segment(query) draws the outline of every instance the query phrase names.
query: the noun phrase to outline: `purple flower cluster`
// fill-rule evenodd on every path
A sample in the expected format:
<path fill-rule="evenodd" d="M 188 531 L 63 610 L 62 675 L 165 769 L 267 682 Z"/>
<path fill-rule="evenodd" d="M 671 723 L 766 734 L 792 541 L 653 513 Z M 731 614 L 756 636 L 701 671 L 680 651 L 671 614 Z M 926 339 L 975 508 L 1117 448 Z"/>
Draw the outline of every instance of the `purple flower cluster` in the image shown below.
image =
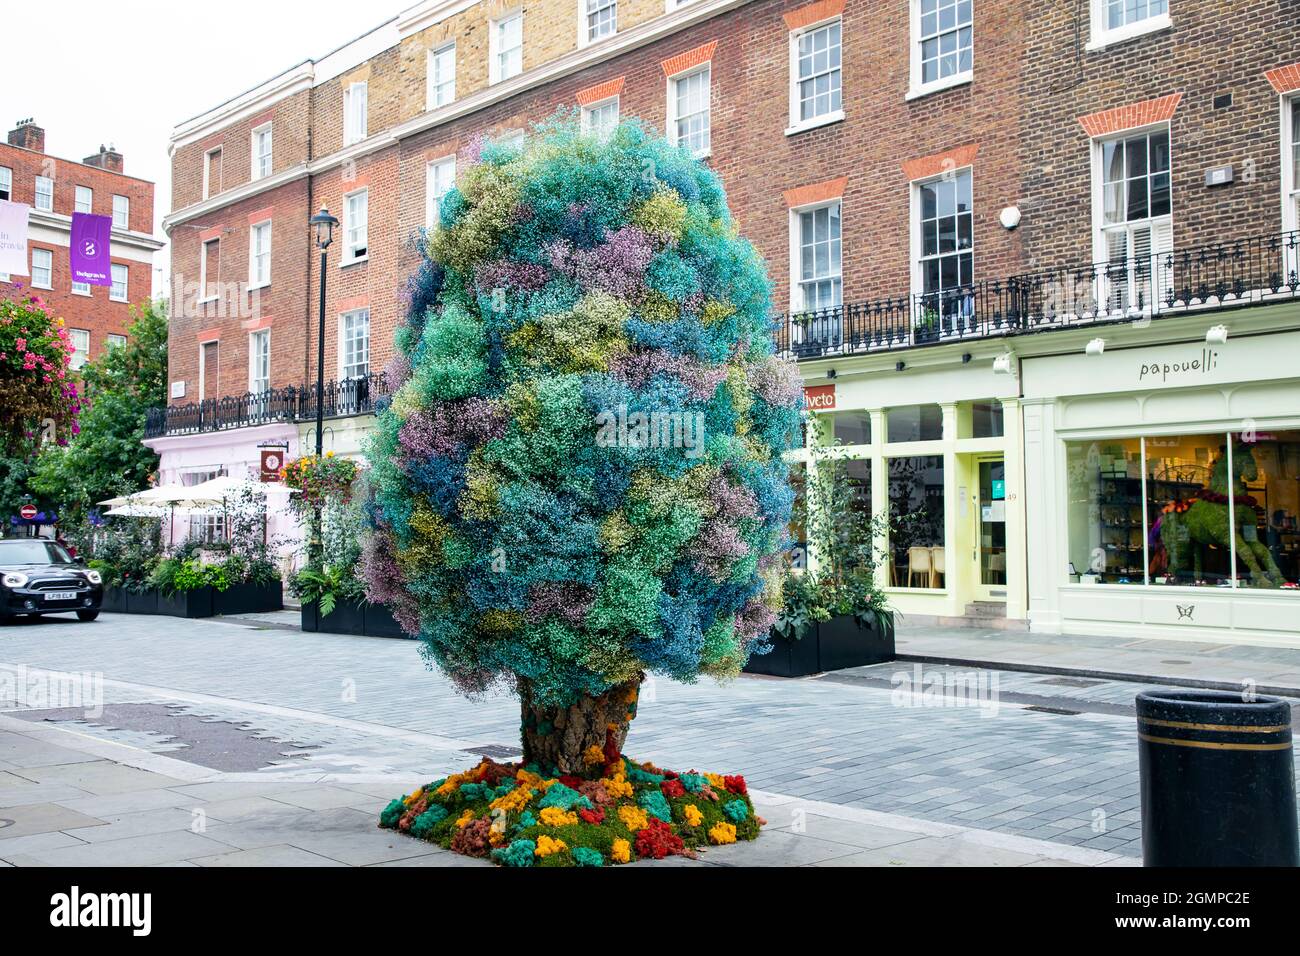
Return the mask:
<path fill-rule="evenodd" d="M 385 380 L 390 394 L 394 393 L 410 378 L 412 371 L 411 361 L 408 355 L 401 351 L 396 351 L 384 369 Z"/>
<path fill-rule="evenodd" d="M 753 599 L 747 603 L 736 617 L 736 630 L 742 641 L 742 647 L 755 639 L 763 639 L 767 636 L 775 622 L 776 616 L 775 612 L 759 599 Z"/>
<path fill-rule="evenodd" d="M 642 390 L 655 375 L 666 375 L 682 382 L 696 401 L 708 401 L 727 376 L 726 366 L 704 364 L 690 356 L 654 349 L 633 351 L 612 358 L 610 365 L 611 373 L 635 388 Z"/>
<path fill-rule="evenodd" d="M 559 583 L 561 584 L 536 585 L 530 589 L 529 598 L 528 617 L 530 621 L 539 622 L 552 615 L 558 616 L 570 624 L 576 626 L 581 625 L 594 599 L 594 594 L 590 588 L 571 582 Z"/>
<path fill-rule="evenodd" d="M 747 379 L 754 391 L 767 403 L 774 406 L 787 406 L 798 405 L 801 399 L 803 386 L 794 363 L 771 359 L 750 365 L 747 370 Z"/>
<path fill-rule="evenodd" d="M 508 417 L 506 410 L 498 404 L 487 399 L 475 397 L 458 402 L 449 402 L 412 414 L 401 427 L 398 437 L 407 461 L 424 459 L 434 455 L 451 456 L 466 446 L 476 446 L 505 434 Z"/>
<path fill-rule="evenodd" d="M 573 278 L 585 289 L 600 289 L 620 298 L 631 298 L 641 287 L 644 274 L 654 254 L 653 242 L 640 228 L 628 225 L 608 234 L 604 243 L 588 249 L 576 248 L 570 242 L 563 240 L 551 244 L 547 252 L 555 269 Z"/>
<path fill-rule="evenodd" d="M 543 288 L 550 279 L 550 270 L 541 264 L 506 260 L 481 264 L 476 271 L 475 285 L 481 290 L 491 290 L 497 288 L 531 291 Z"/>
<path fill-rule="evenodd" d="M 694 565 L 696 569 L 716 581 L 725 581 L 737 562 L 749 554 L 750 548 L 734 525 L 718 520 L 707 522 L 695 544 L 697 550 Z"/>
<path fill-rule="evenodd" d="M 716 506 L 718 517 L 731 520 L 756 517 L 759 512 L 757 498 L 746 486 L 732 483 L 720 476 L 710 484 L 709 493 L 710 500 Z"/>

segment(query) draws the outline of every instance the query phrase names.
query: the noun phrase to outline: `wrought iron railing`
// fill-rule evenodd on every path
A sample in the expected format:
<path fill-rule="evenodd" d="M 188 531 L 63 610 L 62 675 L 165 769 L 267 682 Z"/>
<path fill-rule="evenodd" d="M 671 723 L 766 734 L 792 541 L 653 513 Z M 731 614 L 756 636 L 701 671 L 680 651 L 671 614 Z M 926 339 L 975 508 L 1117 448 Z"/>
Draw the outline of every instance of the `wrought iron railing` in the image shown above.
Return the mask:
<path fill-rule="evenodd" d="M 801 360 L 844 354 L 903 349 L 965 339 L 1015 335 L 1066 327 L 1152 319 L 1175 314 L 1273 302 L 1300 297 L 1300 230 L 1273 235 L 982 281 L 936 293 L 907 295 L 846 304 L 833 309 L 777 316 L 775 331 L 779 351 Z"/>
<path fill-rule="evenodd" d="M 296 422 L 314 420 L 316 416 L 316 390 L 314 385 L 291 386 L 204 400 L 193 403 L 150 409 L 146 414 L 145 437 L 209 432 L 281 422 Z M 371 413 L 377 401 L 387 394 L 386 377 L 381 373 L 370 373 L 365 377 L 326 382 L 323 391 L 324 416 L 330 418 Z"/>

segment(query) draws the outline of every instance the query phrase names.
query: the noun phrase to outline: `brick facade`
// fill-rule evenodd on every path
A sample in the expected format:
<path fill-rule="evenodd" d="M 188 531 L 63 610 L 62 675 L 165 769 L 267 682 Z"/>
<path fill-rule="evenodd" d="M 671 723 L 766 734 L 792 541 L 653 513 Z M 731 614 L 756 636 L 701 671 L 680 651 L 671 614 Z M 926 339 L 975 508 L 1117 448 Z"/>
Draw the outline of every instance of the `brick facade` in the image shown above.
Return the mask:
<path fill-rule="evenodd" d="M 9 200 L 33 207 L 29 217 L 29 269 L 33 249 L 51 252 L 51 288 L 36 288 L 53 313 L 63 318 L 68 329 L 89 332 L 89 359 L 101 355 L 111 335 L 125 335 L 132 306 L 150 298 L 152 290 L 152 255 L 162 244 L 152 239 L 154 184 L 116 170 L 122 155 L 104 149 L 80 163 L 44 153 L 44 131 L 30 124 L 15 129 L 0 146 L 0 166 L 10 170 L 12 186 Z M 110 261 L 127 268 L 127 294 L 124 302 L 111 298 L 109 286 L 91 286 L 87 295 L 72 292 L 68 245 L 71 217 L 74 211 L 77 186 L 91 189 L 91 213 L 112 217 L 114 196 L 124 196 L 129 201 L 127 231 L 114 229 Z M 36 182 L 41 175 L 53 181 L 53 205 L 50 211 L 36 210 Z M 14 276 L 9 283 L 0 282 L 0 289 L 10 293 L 15 285 L 32 286 L 32 276 Z"/>
<path fill-rule="evenodd" d="M 1088 2 L 1027 8 L 1014 0 L 985 0 L 975 8 L 973 77 L 946 90 L 910 96 L 912 39 L 907 0 L 752 0 L 533 87 L 469 113 L 404 129 L 398 139 L 342 149 L 343 95 L 349 81 L 367 80 L 370 137 L 425 115 L 427 51 L 456 39 L 456 102 L 485 92 L 491 20 L 521 4 L 490 0 L 436 22 L 237 123 L 174 150 L 174 209 L 199 203 L 204 148 L 230 149 L 223 189 L 235 189 L 247 180 L 249 132 L 263 115 L 274 116 L 276 171 L 309 162 L 311 175 L 194 220 L 240 224 L 221 265 L 247 272 L 247 212 L 274 204 L 276 219 L 273 279 L 262 300 L 274 318 L 272 385 L 302 384 L 313 377 L 317 266 L 305 220 L 321 204 L 341 216 L 344 196 L 363 185 L 369 190 L 368 261 L 340 267 L 341 246 L 329 250 L 326 378 L 337 374 L 337 318 L 344 305 L 365 303 L 371 310 L 371 369 L 383 367 L 402 308 L 397 291 L 417 260 L 407 243 L 425 223 L 427 162 L 464 151 L 476 137 L 521 129 L 564 109 L 618 95 L 621 116 L 665 128 L 669 74 L 707 62 L 711 70 L 711 156 L 741 229 L 769 261 L 776 310 L 791 307 L 790 208 L 841 196 L 843 297 L 846 303 L 913 292 L 913 182 L 969 166 L 973 185 L 973 249 L 976 280 L 1088 262 L 1093 258 L 1092 138 L 1147 123 L 1168 123 L 1171 131 L 1174 233 L 1179 245 L 1279 231 L 1279 94 L 1300 55 L 1294 17 L 1274 0 L 1253 0 L 1228 15 L 1213 0 L 1171 0 L 1172 27 L 1090 51 Z M 795 131 L 790 116 L 792 32 L 837 16 L 842 20 L 843 119 Z M 572 0 L 524 3 L 524 74 L 577 51 L 578 10 Z M 666 15 L 662 0 L 620 3 L 619 33 Z M 197 234 L 184 223 L 172 231 L 177 268 L 195 269 Z M 193 376 L 194 340 L 176 336 L 172 380 Z M 1204 186 L 1205 169 L 1230 163 L 1238 170 L 1236 184 L 1218 190 Z M 223 361 L 222 385 L 242 392 L 243 369 Z M 1020 228 L 1004 229 L 998 215 L 1008 205 L 1021 209 Z"/>

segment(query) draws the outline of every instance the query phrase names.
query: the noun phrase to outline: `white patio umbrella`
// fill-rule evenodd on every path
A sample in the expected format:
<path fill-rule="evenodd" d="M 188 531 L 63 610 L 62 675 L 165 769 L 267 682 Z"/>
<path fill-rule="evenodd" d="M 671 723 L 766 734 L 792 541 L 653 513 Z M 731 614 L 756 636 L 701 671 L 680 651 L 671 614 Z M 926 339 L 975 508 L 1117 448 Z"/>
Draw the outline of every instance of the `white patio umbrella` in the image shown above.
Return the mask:
<path fill-rule="evenodd" d="M 98 502 L 97 504 L 111 508 L 119 507 L 128 503 L 127 497 L 123 496 L 117 496 Z"/>
<path fill-rule="evenodd" d="M 187 489 L 188 493 L 187 504 L 202 510 L 210 510 L 219 506 L 224 517 L 230 502 L 238 500 L 246 494 L 259 495 L 267 498 L 271 494 L 288 494 L 290 490 L 277 483 L 269 483 L 226 476 L 219 476 Z M 264 542 L 267 534 L 267 516 L 264 510 L 263 515 Z"/>

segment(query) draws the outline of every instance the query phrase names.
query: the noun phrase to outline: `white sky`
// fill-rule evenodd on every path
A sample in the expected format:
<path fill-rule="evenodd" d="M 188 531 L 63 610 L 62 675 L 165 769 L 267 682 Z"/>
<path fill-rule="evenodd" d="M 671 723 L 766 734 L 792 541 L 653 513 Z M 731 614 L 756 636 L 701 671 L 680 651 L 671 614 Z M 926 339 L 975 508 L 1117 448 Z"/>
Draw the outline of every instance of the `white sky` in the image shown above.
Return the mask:
<path fill-rule="evenodd" d="M 155 236 L 163 238 L 159 222 L 170 206 L 170 168 L 166 145 L 174 124 L 207 110 L 306 59 L 319 58 L 412 5 L 415 0 L 384 0 L 361 4 L 339 0 L 228 0 L 209 8 L 184 0 L 52 0 L 5 4 L 4 31 L 7 37 L 0 93 L 0 123 L 5 133 L 29 115 L 46 130 L 46 151 L 54 156 L 79 161 L 111 143 L 124 155 L 124 173 L 155 182 Z M 167 271 L 169 250 L 165 248 L 155 256 L 155 293 Z"/>

